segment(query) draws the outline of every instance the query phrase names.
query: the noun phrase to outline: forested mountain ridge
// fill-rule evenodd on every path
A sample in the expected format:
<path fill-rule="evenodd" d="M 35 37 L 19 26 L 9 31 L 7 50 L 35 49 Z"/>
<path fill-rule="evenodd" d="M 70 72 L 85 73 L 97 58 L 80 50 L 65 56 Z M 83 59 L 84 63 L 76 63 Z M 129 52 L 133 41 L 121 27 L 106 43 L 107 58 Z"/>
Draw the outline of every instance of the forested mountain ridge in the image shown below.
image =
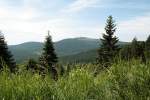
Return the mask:
<path fill-rule="evenodd" d="M 71 61 L 76 60 L 80 60 L 81 58 L 78 56 L 82 55 L 82 61 L 84 59 L 87 52 L 90 52 L 91 56 L 91 58 L 95 57 L 96 52 L 95 52 L 97 48 L 98 48 L 101 43 L 100 44 L 99 39 L 95 39 L 83 37 L 78 37 L 80 38 L 71 38 L 62 40 L 54 43 L 54 44 L 56 51 L 56 52 L 60 58 L 60 60 L 65 61 L 66 58 L 75 58 L 73 59 L 68 59 Z M 42 52 L 43 44 L 44 43 L 38 42 L 25 42 L 27 43 L 23 43 L 18 45 L 10 45 L 9 48 L 17 62 L 19 62 L 19 63 L 24 61 L 30 58 L 34 58 L 37 59 Z M 119 44 L 125 44 L 125 42 L 119 42 Z M 90 56 L 89 54 L 88 58 Z"/>

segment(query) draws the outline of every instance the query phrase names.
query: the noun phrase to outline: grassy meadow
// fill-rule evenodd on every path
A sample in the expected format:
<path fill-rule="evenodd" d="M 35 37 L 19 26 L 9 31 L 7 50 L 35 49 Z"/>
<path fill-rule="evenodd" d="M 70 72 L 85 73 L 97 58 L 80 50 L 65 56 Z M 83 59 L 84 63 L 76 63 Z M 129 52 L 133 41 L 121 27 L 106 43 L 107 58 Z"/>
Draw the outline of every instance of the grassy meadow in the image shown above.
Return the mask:
<path fill-rule="evenodd" d="M 119 61 L 114 64 L 108 69 L 98 70 L 100 71 L 96 72 L 94 71 L 99 69 L 98 65 L 88 64 L 71 66 L 75 68 L 70 71 L 70 72 L 59 77 L 58 81 L 51 80 L 50 76 L 48 75 L 47 74 L 44 78 L 38 74 L 34 74 L 28 71 L 22 71 L 16 74 L 12 74 L 7 71 L 7 70 L 0 73 L 0 100 L 149 100 L 150 98 L 150 63 L 145 64 L 141 64 L 140 61 L 136 60 L 125 62 L 127 61 Z"/>

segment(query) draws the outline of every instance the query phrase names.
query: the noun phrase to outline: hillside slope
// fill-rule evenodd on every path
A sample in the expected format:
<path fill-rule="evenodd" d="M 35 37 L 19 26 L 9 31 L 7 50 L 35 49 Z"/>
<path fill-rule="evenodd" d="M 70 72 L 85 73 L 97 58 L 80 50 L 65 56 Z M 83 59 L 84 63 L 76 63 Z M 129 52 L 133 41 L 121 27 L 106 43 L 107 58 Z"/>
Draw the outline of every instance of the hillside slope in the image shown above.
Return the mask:
<path fill-rule="evenodd" d="M 96 60 L 97 56 L 97 49 L 95 49 L 87 51 L 72 55 L 60 57 L 60 62 L 63 63 L 83 63 L 94 62 Z"/>
<path fill-rule="evenodd" d="M 97 52 L 96 52 L 99 47 L 101 43 L 98 39 L 94 39 L 82 37 L 78 38 L 75 38 L 65 39 L 54 43 L 54 44 L 56 51 L 57 54 L 60 59 L 61 62 L 79 62 L 86 61 L 84 62 L 90 61 L 96 58 Z M 43 44 L 44 43 L 36 42 L 27 42 L 22 44 L 9 46 L 9 48 L 17 62 L 18 63 L 22 62 L 30 58 L 38 59 L 38 58 L 42 52 Z M 119 42 L 120 45 L 126 44 L 126 42 Z"/>
<path fill-rule="evenodd" d="M 96 39 L 87 38 L 83 37 L 79 37 L 81 38 L 77 38 L 65 39 L 54 43 L 54 44 L 56 51 L 56 52 L 59 57 L 73 55 L 78 54 L 78 53 L 87 51 L 98 48 L 99 44 L 99 41 Z M 42 51 L 43 45 L 43 43 L 37 42 L 27 42 L 22 44 L 9 46 L 9 48 L 17 62 L 21 62 L 29 58 L 33 58 L 37 59 L 40 55 Z"/>

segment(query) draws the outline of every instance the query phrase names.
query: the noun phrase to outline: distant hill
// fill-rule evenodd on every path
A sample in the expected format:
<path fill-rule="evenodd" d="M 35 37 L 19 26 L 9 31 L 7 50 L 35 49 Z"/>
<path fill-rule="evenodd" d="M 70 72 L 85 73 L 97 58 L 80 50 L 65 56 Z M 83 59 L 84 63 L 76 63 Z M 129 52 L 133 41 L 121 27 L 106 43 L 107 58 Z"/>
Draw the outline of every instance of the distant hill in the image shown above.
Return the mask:
<path fill-rule="evenodd" d="M 75 38 L 65 39 L 54 43 L 54 44 L 56 51 L 56 52 L 59 57 L 73 55 L 78 54 L 78 53 L 86 51 L 97 48 L 99 46 L 99 42 L 98 39 L 94 39 L 82 37 L 78 38 Z M 23 43 L 18 45 L 10 45 L 9 48 L 17 62 L 21 62 L 28 59 L 29 58 L 33 58 L 37 59 L 40 55 L 42 51 L 43 45 L 43 43 L 37 42 L 25 42 L 27 43 Z"/>
<path fill-rule="evenodd" d="M 75 38 L 65 39 L 54 43 L 54 44 L 56 51 L 57 54 L 62 62 L 72 61 L 77 60 L 75 61 L 81 60 L 79 61 L 84 60 L 88 61 L 89 58 L 90 60 L 92 56 L 96 55 L 96 51 L 95 50 L 99 47 L 101 43 L 98 39 L 94 39 L 82 37 L 79 38 Z M 13 45 L 9 46 L 10 51 L 11 51 L 14 56 L 14 57 L 18 63 L 22 62 L 28 59 L 29 58 L 33 58 L 38 59 L 38 58 L 42 52 L 43 44 L 44 43 L 36 42 L 28 42 L 17 45 Z M 123 42 L 119 42 L 119 44 L 126 44 Z M 84 59 L 85 58 L 87 59 Z"/>
<path fill-rule="evenodd" d="M 38 58 L 42 51 L 43 43 L 37 42 L 26 42 L 28 43 L 24 43 L 22 44 L 9 46 L 9 48 L 17 62 L 19 62 L 19 63 L 24 61 L 28 59 L 29 58 L 36 58 L 34 59 Z"/>
<path fill-rule="evenodd" d="M 84 51 L 86 52 L 81 52 L 77 54 L 66 56 L 60 57 L 60 62 L 63 63 L 83 63 L 94 62 L 96 60 L 97 56 L 97 49 L 92 49 L 94 50 Z"/>
<path fill-rule="evenodd" d="M 70 55 L 77 54 L 81 52 L 87 51 L 93 49 L 98 48 L 99 44 L 99 40 L 98 39 L 94 39 L 82 37 L 80 38 L 76 38 L 66 39 L 55 43 L 56 52 L 57 52 L 59 56 L 65 56 Z"/>

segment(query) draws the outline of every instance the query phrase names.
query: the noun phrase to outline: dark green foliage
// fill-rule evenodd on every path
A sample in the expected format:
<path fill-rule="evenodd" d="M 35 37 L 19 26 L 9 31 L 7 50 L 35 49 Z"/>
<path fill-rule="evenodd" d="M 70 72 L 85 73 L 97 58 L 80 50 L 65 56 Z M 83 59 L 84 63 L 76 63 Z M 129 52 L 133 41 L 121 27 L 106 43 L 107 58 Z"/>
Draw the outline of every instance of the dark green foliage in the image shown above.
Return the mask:
<path fill-rule="evenodd" d="M 48 37 L 47 35 L 46 39 L 43 50 L 44 51 L 43 54 L 44 57 L 49 66 L 57 63 L 57 59 L 58 59 L 55 53 L 55 51 L 52 40 L 51 41 L 51 37 L 48 33 Z"/>
<path fill-rule="evenodd" d="M 139 52 L 140 47 L 139 43 L 135 37 L 132 41 L 131 46 L 131 53 L 134 58 L 138 58 L 140 55 L 140 50 Z"/>
<path fill-rule="evenodd" d="M 146 62 L 145 53 L 144 55 L 145 47 L 145 42 L 141 41 L 137 41 L 137 40 L 138 39 L 134 38 L 131 44 L 131 52 L 132 58 L 137 59 L 141 59 L 141 61 L 145 63 Z"/>
<path fill-rule="evenodd" d="M 145 49 L 145 42 L 143 41 L 139 41 L 139 46 L 138 50 L 139 52 L 139 56 L 140 58 L 143 63 L 147 63 L 146 62 Z"/>
<path fill-rule="evenodd" d="M 150 35 L 149 35 L 146 41 L 146 49 L 149 50 L 150 50 Z"/>
<path fill-rule="evenodd" d="M 145 46 L 146 46 L 145 49 L 145 54 L 147 59 L 150 59 L 150 34 L 146 41 Z"/>
<path fill-rule="evenodd" d="M 36 61 L 33 59 L 29 59 L 28 64 L 27 62 L 26 69 L 28 70 L 32 70 L 30 71 L 34 72 L 38 70 L 38 66 Z"/>
<path fill-rule="evenodd" d="M 121 59 L 128 60 L 130 60 L 132 57 L 131 49 L 131 45 L 126 45 L 122 47 L 120 51 L 120 55 L 119 53 Z"/>
<path fill-rule="evenodd" d="M 55 66 L 58 61 L 58 59 L 55 53 L 55 51 L 51 37 L 49 34 L 49 31 L 48 33 L 48 37 L 47 35 L 43 50 L 42 56 L 42 60 L 43 60 L 45 65 L 43 66 L 48 67 L 47 70 L 48 68 L 48 72 L 50 72 L 54 80 L 55 79 L 56 79 L 58 75 L 57 74 L 56 66 Z"/>
<path fill-rule="evenodd" d="M 13 58 L 11 53 L 8 49 L 8 47 L 5 41 L 5 39 L 3 35 L 2 34 L 1 32 L 0 35 L 0 57 L 1 61 L 3 61 L 10 70 L 11 72 L 15 72 L 16 64 Z M 0 63 L 0 69 L 2 69 L 2 65 L 1 64 L 3 63 Z"/>
<path fill-rule="evenodd" d="M 114 37 L 114 34 L 116 30 L 116 26 L 115 21 L 114 21 L 112 16 L 109 16 L 107 20 L 106 26 L 105 28 L 105 32 L 107 33 L 103 34 L 103 39 L 101 39 L 102 43 L 102 44 L 98 52 L 99 54 L 99 59 L 98 57 L 99 62 L 105 63 L 107 67 L 108 63 L 110 63 L 113 59 L 113 57 L 118 53 L 116 52 L 120 49 L 119 48 L 117 44 L 118 43 L 118 39 L 115 35 Z"/>
<path fill-rule="evenodd" d="M 61 64 L 60 66 L 60 74 L 62 77 L 65 73 L 65 69 Z"/>
<path fill-rule="evenodd" d="M 145 63 L 146 62 L 146 58 L 144 53 L 145 51 L 145 42 L 143 41 L 137 41 L 137 40 L 135 37 L 132 41 L 132 43 L 123 47 L 120 51 L 120 55 L 121 59 L 127 60 L 136 59 L 141 59 L 141 61 Z"/>
<path fill-rule="evenodd" d="M 72 69 L 71 66 L 72 68 L 71 64 L 67 64 L 66 67 L 66 74 L 69 75 L 69 74 Z"/>

